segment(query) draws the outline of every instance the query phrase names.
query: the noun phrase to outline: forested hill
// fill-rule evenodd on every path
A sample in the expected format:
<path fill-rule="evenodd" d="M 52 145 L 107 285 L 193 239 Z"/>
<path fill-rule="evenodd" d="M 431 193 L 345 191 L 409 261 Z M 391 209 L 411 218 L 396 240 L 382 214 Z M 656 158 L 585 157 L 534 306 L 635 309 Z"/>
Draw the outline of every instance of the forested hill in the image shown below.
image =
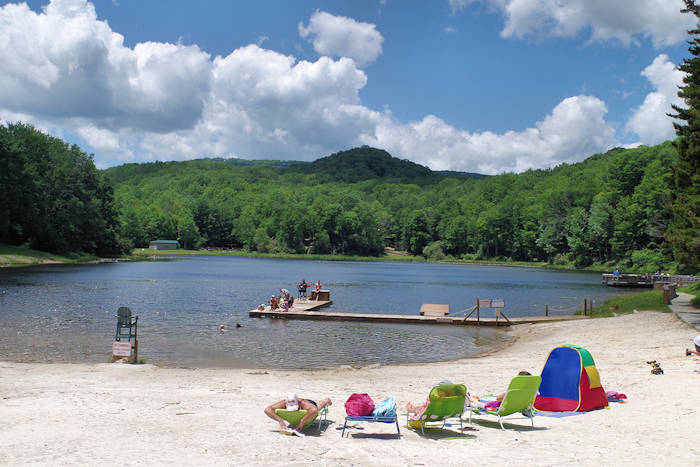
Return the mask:
<path fill-rule="evenodd" d="M 274 175 L 295 174 L 303 174 L 305 184 L 315 184 L 333 182 L 354 183 L 359 181 L 380 179 L 386 182 L 412 183 L 423 185 L 438 183 L 445 177 L 483 178 L 487 175 L 453 171 L 435 171 L 413 162 L 392 157 L 387 151 L 365 146 L 340 152 L 309 162 L 293 161 L 226 159 L 217 158 L 178 162 L 160 162 L 140 164 L 127 164 L 106 170 L 116 184 L 163 173 L 174 173 L 191 169 L 196 170 L 207 170 L 212 169 L 230 171 L 229 167 L 259 169 Z M 250 174 L 261 171 L 249 170 Z"/>
<path fill-rule="evenodd" d="M 298 163 L 289 166 L 288 172 L 298 172 L 316 175 L 316 180 L 335 181 L 350 183 L 366 180 L 379 179 L 386 182 L 417 183 L 422 185 L 439 182 L 446 176 L 462 176 L 474 178 L 482 178 L 486 175 L 457 172 L 435 172 L 428 168 L 410 161 L 393 157 L 386 151 L 367 146 L 363 146 L 318 159 L 310 163 Z"/>
<path fill-rule="evenodd" d="M 207 160 L 127 165 L 106 170 L 107 177 L 114 181 L 123 234 L 139 248 L 156 238 L 179 239 L 184 246 L 231 247 L 263 252 L 296 252 L 381 255 L 386 245 L 431 257 L 536 260 L 575 265 L 612 264 L 628 269 L 653 270 L 670 268 L 663 255 L 663 211 L 669 195 L 667 176 L 678 155 L 669 141 L 658 146 L 611 150 L 574 165 L 480 178 L 465 174 L 437 173 L 419 165 L 396 159 L 383 151 L 365 147 L 347 151 L 308 163 L 273 161 Z"/>

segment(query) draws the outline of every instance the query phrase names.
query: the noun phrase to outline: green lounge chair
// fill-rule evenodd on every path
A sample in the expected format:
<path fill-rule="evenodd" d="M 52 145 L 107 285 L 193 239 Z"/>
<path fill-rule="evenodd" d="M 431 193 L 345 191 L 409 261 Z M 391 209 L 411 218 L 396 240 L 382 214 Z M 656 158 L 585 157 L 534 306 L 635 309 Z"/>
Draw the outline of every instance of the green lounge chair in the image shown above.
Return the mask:
<path fill-rule="evenodd" d="M 493 410 L 469 407 L 469 423 L 471 423 L 472 414 L 487 414 L 497 416 L 501 428 L 505 430 L 502 422 L 502 418 L 511 414 L 522 413 L 525 417 L 530 419 L 533 429 L 534 427 L 534 410 L 532 405 L 537 394 L 541 381 L 541 377 L 533 375 L 515 376 L 510 383 L 505 396 L 499 407 Z"/>
<path fill-rule="evenodd" d="M 301 409 L 293 411 L 289 411 L 285 409 L 276 409 L 275 411 L 278 416 L 287 422 L 294 428 L 303 418 L 306 414 L 308 410 Z M 328 411 L 327 407 L 325 407 L 318 411 L 317 415 L 313 419 L 306 422 L 303 429 L 305 429 L 312 425 L 316 420 L 318 423 L 318 428 L 321 428 L 323 421 L 325 422 Z"/>
<path fill-rule="evenodd" d="M 430 401 L 424 412 L 419 416 L 413 416 L 413 414 L 407 414 L 407 424 L 410 428 L 417 429 L 419 426 L 423 435 L 426 423 L 443 422 L 443 428 L 446 420 L 452 418 L 458 418 L 460 422 L 460 429 L 462 426 L 462 421 L 461 416 L 464 410 L 466 395 L 466 386 L 462 384 L 441 384 L 432 388 L 429 394 Z"/>

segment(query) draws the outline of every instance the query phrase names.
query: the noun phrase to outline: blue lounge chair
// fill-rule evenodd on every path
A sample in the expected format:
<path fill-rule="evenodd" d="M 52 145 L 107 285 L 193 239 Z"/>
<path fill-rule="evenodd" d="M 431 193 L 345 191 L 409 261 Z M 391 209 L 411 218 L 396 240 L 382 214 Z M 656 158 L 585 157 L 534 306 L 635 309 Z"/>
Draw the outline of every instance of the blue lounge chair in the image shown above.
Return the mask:
<path fill-rule="evenodd" d="M 395 423 L 397 431 L 397 439 L 400 439 L 401 435 L 397 415 L 395 414 L 392 416 L 346 416 L 345 421 L 341 434 L 341 438 L 343 437 L 346 430 L 347 424 L 350 421 L 358 422 L 379 423 Z"/>

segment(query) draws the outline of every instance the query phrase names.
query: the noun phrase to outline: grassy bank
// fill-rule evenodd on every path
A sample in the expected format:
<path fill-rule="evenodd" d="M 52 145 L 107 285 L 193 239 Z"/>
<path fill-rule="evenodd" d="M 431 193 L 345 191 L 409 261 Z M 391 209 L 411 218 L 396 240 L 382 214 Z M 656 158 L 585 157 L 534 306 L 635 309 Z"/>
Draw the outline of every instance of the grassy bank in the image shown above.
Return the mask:
<path fill-rule="evenodd" d="M 94 256 L 85 254 L 72 254 L 65 256 L 57 255 L 32 249 L 22 246 L 15 246 L 0 244 L 0 267 L 23 266 L 45 264 L 52 264 L 75 263 L 84 262 L 97 259 Z"/>
<path fill-rule="evenodd" d="M 695 297 L 691 300 L 691 304 L 696 308 L 700 309 L 700 283 L 694 283 L 694 284 L 684 287 L 676 289 L 681 292 L 687 293 Z"/>
<path fill-rule="evenodd" d="M 609 317 L 617 315 L 630 313 L 636 310 L 670 312 L 670 308 L 663 300 L 663 291 L 659 290 L 650 290 L 647 291 L 610 299 L 605 302 L 601 305 L 593 308 L 593 317 Z M 578 311 L 573 314 L 582 315 L 583 311 Z"/>
<path fill-rule="evenodd" d="M 132 251 L 132 256 L 151 256 L 155 255 L 162 256 L 197 255 L 230 256 L 264 258 L 310 260 L 335 261 L 390 261 L 413 262 L 427 262 L 451 264 L 470 264 L 516 266 L 521 267 L 541 267 L 557 269 L 574 269 L 569 267 L 551 265 L 545 262 L 504 261 L 490 260 L 458 260 L 454 259 L 434 260 L 429 260 L 422 256 L 416 256 L 405 253 L 390 253 L 379 257 L 371 256 L 338 255 L 324 254 L 318 254 L 263 253 L 238 250 L 187 250 L 183 249 L 173 250 L 151 250 L 147 248 L 137 248 Z"/>

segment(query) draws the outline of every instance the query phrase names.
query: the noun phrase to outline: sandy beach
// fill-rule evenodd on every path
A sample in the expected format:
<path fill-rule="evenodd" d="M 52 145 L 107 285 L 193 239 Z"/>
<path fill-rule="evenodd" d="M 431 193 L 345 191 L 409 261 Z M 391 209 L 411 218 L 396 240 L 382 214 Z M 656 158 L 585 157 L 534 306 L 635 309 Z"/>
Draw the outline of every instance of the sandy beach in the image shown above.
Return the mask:
<path fill-rule="evenodd" d="M 487 356 L 444 363 L 305 371 L 161 368 L 150 365 L 100 364 L 42 364 L 0 363 L 0 465 L 301 465 L 478 465 L 516 463 L 520 465 L 558 465 L 574 463 L 585 465 L 693 465 L 700 456 L 698 429 L 700 422 L 700 357 L 684 357 L 684 351 L 698 332 L 671 313 L 641 312 L 613 318 L 519 326 L 512 328 L 518 339 L 512 346 Z M 627 404 L 612 403 L 609 409 L 561 418 L 536 416 L 534 430 L 525 418 L 513 418 L 502 431 L 494 418 L 478 418 L 471 430 L 459 431 L 459 424 L 428 430 L 425 437 L 407 428 L 405 416 L 401 418 L 402 439 L 396 440 L 394 425 L 359 424 L 342 440 L 340 434 L 345 414 L 343 403 L 352 392 L 368 392 L 376 402 L 388 396 L 396 397 L 401 414 L 406 403 L 423 401 L 432 385 L 444 379 L 466 384 L 471 394 L 500 393 L 521 368 L 538 375 L 551 348 L 567 342 L 588 348 L 595 360 L 605 390 L 623 391 L 628 397 Z M 291 390 L 316 401 L 328 396 L 334 401 L 323 429 L 310 429 L 305 438 L 281 435 L 277 424 L 263 415 L 263 408 Z M 659 360 L 665 374 L 652 376 L 647 360 Z"/>

